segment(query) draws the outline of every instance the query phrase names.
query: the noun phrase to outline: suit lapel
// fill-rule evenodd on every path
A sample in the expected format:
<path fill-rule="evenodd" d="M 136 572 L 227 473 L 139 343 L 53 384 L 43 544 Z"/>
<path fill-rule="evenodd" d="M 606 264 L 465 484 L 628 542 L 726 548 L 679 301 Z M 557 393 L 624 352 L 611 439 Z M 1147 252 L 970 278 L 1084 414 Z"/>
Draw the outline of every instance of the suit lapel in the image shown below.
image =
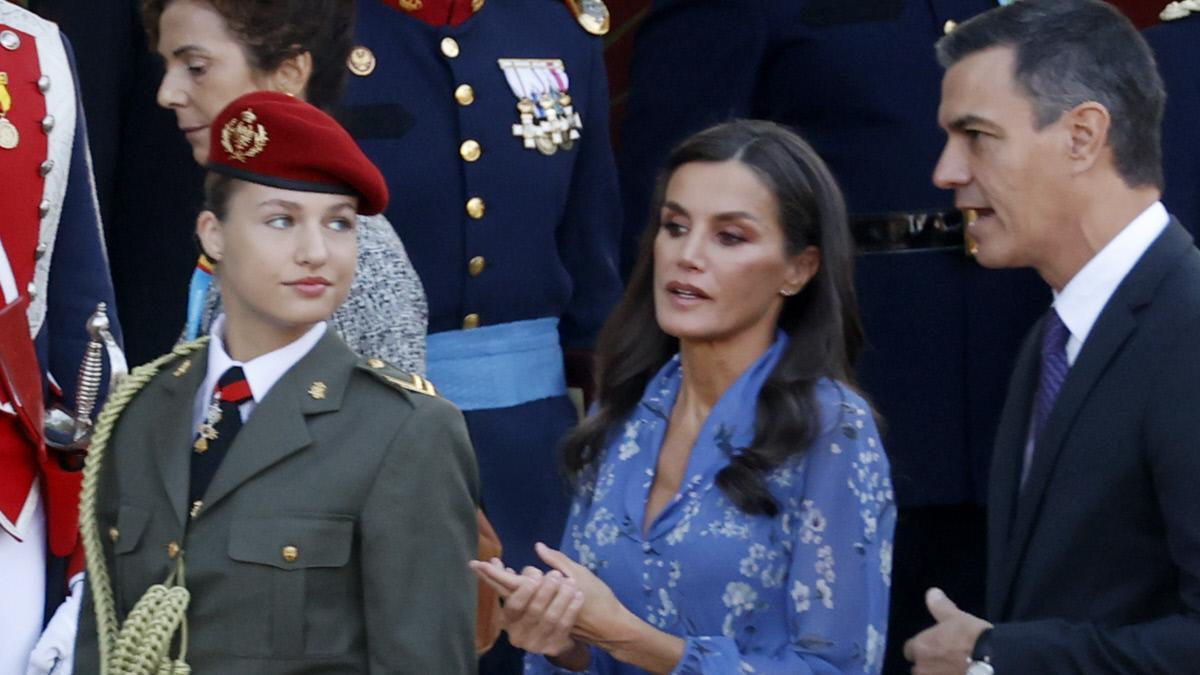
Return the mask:
<path fill-rule="evenodd" d="M 1073 424 L 1091 392 L 1107 371 L 1110 364 L 1138 327 L 1138 311 L 1151 302 L 1155 290 L 1164 277 L 1177 263 L 1180 256 L 1192 247 L 1190 235 L 1173 219 L 1163 234 L 1158 237 L 1118 287 L 1102 311 L 1069 372 L 1041 435 L 1036 440 L 1032 463 L 1027 482 L 1016 499 L 1016 513 L 1007 542 L 1002 551 L 997 587 L 988 596 L 1009 600 L 1010 591 L 1058 459 Z M 1009 495 L 1015 495 L 1018 487 L 1014 484 L 1005 487 Z M 995 618 L 1003 618 L 1006 612 L 1000 603 L 992 607 L 1002 613 Z M 1028 430 L 1028 409 L 1023 416 Z M 1021 439 L 1016 447 L 1024 447 Z M 1026 403 L 1033 401 L 1031 394 Z"/>
<path fill-rule="evenodd" d="M 190 470 L 190 447 L 194 433 L 192 426 L 193 405 L 196 392 L 203 382 L 206 373 L 208 345 L 171 364 L 156 378 L 159 384 L 154 405 L 161 413 L 161 419 L 152 425 L 153 445 L 150 449 L 158 465 L 163 486 L 180 525 L 186 524 L 188 485 Z"/>
<path fill-rule="evenodd" d="M 329 329 L 314 348 L 281 377 L 255 409 L 234 440 L 205 495 L 204 503 L 209 510 L 241 485 L 269 467 L 308 447 L 312 442 L 306 417 L 340 409 L 343 394 L 358 357 Z"/>
<path fill-rule="evenodd" d="M 1044 323 L 1043 319 L 1037 323 L 1026 338 L 1013 373 L 996 437 L 989 476 L 988 525 L 987 605 L 989 616 L 996 616 L 1000 611 L 1000 602 L 1006 590 L 998 580 L 1015 514 L 1017 490 L 1030 421 L 1032 402 L 1037 386 L 1040 363 L 1039 345 Z"/>

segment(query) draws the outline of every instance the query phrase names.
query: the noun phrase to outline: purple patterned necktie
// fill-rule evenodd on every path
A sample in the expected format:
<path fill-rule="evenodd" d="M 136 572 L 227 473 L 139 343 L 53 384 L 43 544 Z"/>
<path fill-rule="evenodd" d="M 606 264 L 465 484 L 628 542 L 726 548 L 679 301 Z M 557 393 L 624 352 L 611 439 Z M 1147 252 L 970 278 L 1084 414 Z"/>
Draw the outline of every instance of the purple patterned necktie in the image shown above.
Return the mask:
<path fill-rule="evenodd" d="M 1070 367 L 1066 351 L 1066 345 L 1071 333 L 1052 306 L 1047 316 L 1042 340 L 1041 361 L 1039 384 L 1035 397 L 1033 416 L 1032 440 L 1027 444 L 1021 478 L 1022 488 L 1029 473 L 1033 459 L 1034 449 L 1042 433 Z"/>

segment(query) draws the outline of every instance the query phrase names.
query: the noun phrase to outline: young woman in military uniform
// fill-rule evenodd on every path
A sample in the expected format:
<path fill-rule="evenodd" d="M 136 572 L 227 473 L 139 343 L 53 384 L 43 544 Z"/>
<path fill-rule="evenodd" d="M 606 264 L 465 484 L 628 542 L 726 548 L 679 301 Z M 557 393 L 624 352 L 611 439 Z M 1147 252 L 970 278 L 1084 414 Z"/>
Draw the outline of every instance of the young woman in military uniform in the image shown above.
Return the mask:
<path fill-rule="evenodd" d="M 165 72 L 156 95 L 159 105 L 173 112 L 198 164 L 207 162 L 208 132 L 214 115 L 237 96 L 257 90 L 274 90 L 299 97 L 322 109 L 335 102 L 346 75 L 344 63 L 351 46 L 353 7 L 351 0 L 287 0 L 283 2 L 245 2 L 241 0 L 147 0 L 142 7 L 150 45 L 164 58 Z M 424 291 L 404 247 L 388 220 L 379 214 L 361 218 L 357 226 L 359 271 L 346 302 L 333 315 L 330 322 L 347 344 L 358 353 L 381 357 L 408 371 L 424 374 L 427 309 Z M 219 309 L 217 288 L 204 289 L 205 273 L 197 271 L 189 300 L 188 339 L 205 334 Z"/>
<path fill-rule="evenodd" d="M 356 216 L 378 213 L 388 200 L 384 179 L 340 126 L 313 106 L 275 92 L 257 92 L 239 98 L 212 119 L 208 152 L 207 207 L 197 220 L 198 236 L 220 279 L 224 314 L 215 320 L 210 338 L 180 345 L 172 353 L 134 371 L 114 394 L 100 417 L 87 466 L 82 510 L 90 592 L 81 617 L 77 673 L 207 673 L 468 673 L 474 666 L 475 585 L 466 568 L 476 549 L 477 474 L 463 419 L 426 381 L 352 352 L 324 321 L 348 293 L 356 266 Z"/>

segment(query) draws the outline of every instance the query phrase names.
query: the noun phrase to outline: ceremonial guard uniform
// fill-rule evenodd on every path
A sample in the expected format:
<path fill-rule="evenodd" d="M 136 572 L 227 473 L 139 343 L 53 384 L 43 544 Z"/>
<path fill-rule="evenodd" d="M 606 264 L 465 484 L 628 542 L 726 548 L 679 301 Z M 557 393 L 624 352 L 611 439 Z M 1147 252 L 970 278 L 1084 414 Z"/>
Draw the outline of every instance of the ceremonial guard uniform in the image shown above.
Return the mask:
<path fill-rule="evenodd" d="M 1197 60 L 1200 55 L 1200 0 L 1185 0 L 1171 3 L 1160 13 L 1163 23 L 1145 30 L 1143 35 L 1152 48 L 1167 92 L 1167 99 L 1163 121 L 1163 164 L 1165 183 L 1163 201 L 1168 210 L 1196 237 L 1200 229 L 1200 155 L 1197 151 L 1200 146 L 1200 73 L 1197 69 Z"/>
<path fill-rule="evenodd" d="M 197 165 L 172 113 L 155 104 L 155 92 L 163 76 L 163 60 L 148 48 L 137 0 L 98 3 L 73 0 L 30 0 L 28 6 L 41 16 L 55 21 L 79 54 L 93 56 L 79 61 L 77 74 L 87 120 L 97 193 L 105 230 L 115 292 L 123 323 L 138 327 L 123 341 L 130 363 L 138 364 L 154 358 L 175 343 L 185 319 L 189 275 L 197 262 L 194 241 L 195 216 L 202 208 L 203 167 Z"/>
<path fill-rule="evenodd" d="M 344 243 L 327 238 L 325 247 L 313 244 L 314 237 L 355 236 L 298 206 L 270 218 L 227 216 L 224 257 L 207 250 L 216 260 L 227 314 L 216 319 L 209 338 L 180 345 L 172 353 L 132 372 L 112 395 L 97 425 L 83 485 L 82 517 L 90 590 L 81 617 L 77 655 L 80 673 L 467 673 L 474 665 L 475 585 L 466 564 L 475 554 L 478 476 L 462 416 L 425 379 L 355 354 L 326 323 L 308 320 L 323 304 L 304 304 L 299 295 L 247 301 L 248 268 L 261 264 L 236 246 L 267 242 L 290 248 L 287 260 L 267 275 L 329 275 L 327 283 L 348 294 L 352 258 Z M 375 215 L 388 200 L 383 179 L 336 122 L 305 102 L 275 92 L 253 92 L 233 101 L 212 123 L 208 171 L 251 184 L 296 192 L 355 194 L 360 215 Z M 231 337 L 236 320 L 245 341 L 290 341 L 266 352 L 238 361 Z M 330 250 L 335 242 L 343 255 L 334 270 Z M 282 322 L 307 331 L 274 330 Z"/>
<path fill-rule="evenodd" d="M 0 577 L 5 583 L 0 596 L 0 673 L 24 672 L 45 620 L 63 598 L 67 579 L 82 569 L 77 524 L 80 473 L 64 466 L 44 447 L 45 402 L 58 391 L 50 382 L 61 384 L 67 402 L 73 401 L 77 374 L 88 341 L 87 320 L 101 301 L 112 307 L 113 295 L 89 166 L 87 141 L 69 50 L 56 26 L 10 3 L 0 0 L 0 308 Z"/>
<path fill-rule="evenodd" d="M 383 173 L 393 197 L 386 214 L 399 233 L 424 284 L 429 304 L 428 375 L 440 392 L 464 410 L 480 465 L 484 507 L 514 565 L 532 564 L 534 541 L 558 541 L 565 519 L 567 493 L 557 473 L 556 443 L 578 418 L 566 394 L 562 352 L 588 348 L 621 291 L 616 266 L 619 205 L 607 125 L 608 99 L 601 40 L 584 29 L 602 32 L 606 19 L 602 3 L 543 0 L 361 0 L 357 6 L 356 46 L 347 62 L 352 75 L 338 115 Z"/>
<path fill-rule="evenodd" d="M 988 0 L 753 0 L 655 0 L 637 35 L 626 118 L 621 129 L 621 178 L 626 210 L 622 249 L 626 268 L 632 263 L 637 238 L 654 215 L 648 212 L 655 175 L 671 147 L 689 134 L 731 117 L 766 118 L 792 126 L 817 149 L 844 189 L 861 254 L 857 262 L 857 286 L 867 341 L 859 379 L 885 421 L 884 431 L 901 515 L 897 528 L 892 631 L 896 647 L 928 618 L 921 595 L 934 581 L 968 606 L 981 607 L 986 471 L 1008 377 L 1022 336 L 1048 302 L 1043 284 L 1030 272 L 982 270 L 964 248 L 960 215 L 952 209 L 952 195 L 933 186 L 930 178 L 945 137 L 936 126 L 942 71 L 935 59 L 933 43 L 956 24 L 996 4 Z M 922 557 L 936 551 L 939 556 L 958 556 L 953 564 Z"/>

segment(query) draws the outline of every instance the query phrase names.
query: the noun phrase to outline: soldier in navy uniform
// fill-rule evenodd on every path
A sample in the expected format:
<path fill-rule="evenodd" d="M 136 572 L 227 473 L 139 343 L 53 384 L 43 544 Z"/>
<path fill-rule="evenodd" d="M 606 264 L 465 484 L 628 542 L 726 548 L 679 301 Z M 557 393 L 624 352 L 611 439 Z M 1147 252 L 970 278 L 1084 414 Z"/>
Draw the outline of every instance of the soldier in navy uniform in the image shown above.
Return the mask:
<path fill-rule="evenodd" d="M 1196 154 L 1200 143 L 1200 76 L 1196 68 L 1197 56 L 1200 52 L 1200 0 L 1168 3 L 1160 15 L 1163 23 L 1145 30 L 1143 34 L 1152 48 L 1167 91 L 1167 100 L 1163 122 L 1163 160 L 1166 185 L 1163 200 L 1165 206 L 1195 237 L 1200 229 L 1200 157 Z"/>
<path fill-rule="evenodd" d="M 556 443 L 578 418 L 567 393 L 563 357 L 582 358 L 621 291 L 616 264 L 620 208 L 608 130 L 608 92 L 599 36 L 607 27 L 607 11 L 599 1 L 521 0 L 359 0 L 355 47 L 346 63 L 352 74 L 338 116 L 385 175 L 393 199 L 385 213 L 402 238 L 425 287 L 429 302 L 428 377 L 443 395 L 464 410 L 480 466 L 484 508 L 501 538 L 510 564 L 532 564 L 535 541 L 558 541 L 565 521 L 568 494 L 557 472 Z"/>
<path fill-rule="evenodd" d="M 101 301 L 107 303 L 112 319 L 113 294 L 92 181 L 84 117 L 78 102 L 71 51 L 56 26 L 11 3 L 0 0 L 0 353 L 0 578 L 5 582 L 0 597 L 0 673 L 41 673 L 65 666 L 69 673 L 82 570 L 77 521 L 80 478 L 79 468 L 46 449 L 44 427 L 47 403 L 61 391 L 65 403 L 73 409 L 76 379 L 88 339 L 86 323 Z M 60 605 L 70 587 L 70 601 Z"/>
<path fill-rule="evenodd" d="M 982 607 L 986 470 L 1007 380 L 1021 337 L 1046 304 L 1046 292 L 1035 275 L 1023 271 L 985 272 L 972 260 L 961 236 L 961 215 L 952 209 L 952 195 L 931 186 L 930 177 L 944 139 L 935 122 L 942 73 L 935 59 L 933 43 L 959 22 L 996 4 L 991 0 L 800 0 L 654 0 L 637 36 L 619 162 L 625 207 L 622 265 L 628 269 L 637 240 L 649 220 L 648 203 L 658 168 L 672 145 L 697 130 L 731 117 L 766 118 L 790 125 L 812 144 L 829 165 L 845 192 L 859 246 L 857 281 L 868 346 L 859 369 L 862 384 L 885 420 L 885 444 L 891 457 L 900 518 L 897 528 L 888 672 L 905 667 L 898 648 L 903 639 L 930 622 L 921 595 L 929 585 L 953 586 L 950 595 L 975 608 Z"/>

